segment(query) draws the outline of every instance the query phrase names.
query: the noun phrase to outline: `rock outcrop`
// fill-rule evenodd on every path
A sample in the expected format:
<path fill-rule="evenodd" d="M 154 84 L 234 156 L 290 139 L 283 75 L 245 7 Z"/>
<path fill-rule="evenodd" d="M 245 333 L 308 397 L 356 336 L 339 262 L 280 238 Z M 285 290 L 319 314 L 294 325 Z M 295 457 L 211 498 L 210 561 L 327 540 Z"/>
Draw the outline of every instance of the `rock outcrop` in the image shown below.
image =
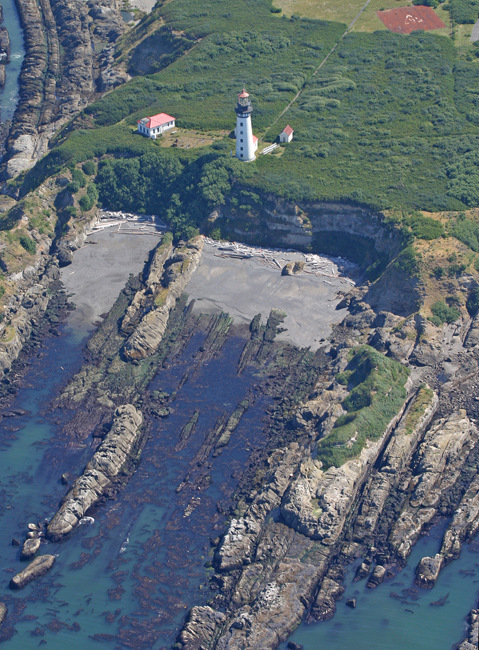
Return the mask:
<path fill-rule="evenodd" d="M 30 538 L 25 541 L 22 548 L 20 559 L 23 560 L 28 560 L 33 558 L 40 547 L 41 541 L 39 537 L 33 537 L 35 538 Z"/>
<path fill-rule="evenodd" d="M 437 554 L 433 557 L 426 557 L 422 558 L 417 567 L 415 581 L 417 585 L 425 589 L 431 589 L 434 585 L 439 575 L 443 560 L 441 554 Z"/>
<path fill-rule="evenodd" d="M 173 256 L 168 259 L 161 278 L 162 288 L 155 299 L 155 306 L 142 319 L 132 335 L 124 346 L 123 353 L 126 359 L 133 360 L 144 358 L 150 356 L 155 353 L 161 342 L 167 326 L 169 316 L 192 274 L 199 263 L 203 246 L 203 237 L 198 237 L 187 242 L 185 246 L 175 249 Z"/>
<path fill-rule="evenodd" d="M 479 433 L 476 426 L 467 416 L 465 410 L 460 410 L 447 418 L 439 420 L 429 429 L 420 445 L 414 460 L 414 469 L 408 479 L 409 487 L 412 491 L 401 513 L 390 534 L 390 542 L 398 556 L 405 560 L 423 528 L 436 514 L 441 493 L 453 485 L 459 474 L 460 469 L 468 453 L 477 442 Z"/>
<path fill-rule="evenodd" d="M 96 97 L 96 79 L 99 74 L 95 43 L 115 42 L 124 30 L 120 0 L 94 0 L 86 4 L 80 0 L 41 0 L 38 4 L 33 0 L 17 0 L 17 7 L 24 34 L 25 56 L 19 79 L 19 99 L 7 144 L 6 164 L 3 171 L 6 178 L 12 178 L 33 166 L 37 160 L 47 152 L 49 140 L 57 130 Z"/>
<path fill-rule="evenodd" d="M 141 435 L 142 415 L 133 405 L 127 404 L 116 409 L 111 429 L 87 465 L 81 477 L 77 479 L 64 499 L 59 511 L 54 516 L 47 529 L 47 536 L 54 541 L 58 541 L 73 530 L 89 509 L 98 502 L 122 471 L 137 447 Z"/>
<path fill-rule="evenodd" d="M 218 612 L 207 606 L 201 607 L 193 607 L 190 611 L 186 622 L 181 632 L 180 637 L 184 650 L 200 650 L 203 648 L 210 647 L 215 635 L 217 626 L 224 622 L 226 616 L 220 612 Z"/>
<path fill-rule="evenodd" d="M 6 605 L 2 602 L 0 602 L 0 627 L 1 627 L 5 620 L 8 612 Z"/>
<path fill-rule="evenodd" d="M 31 582 L 45 575 L 52 567 L 55 561 L 55 557 L 52 555 L 43 555 L 33 560 L 26 568 L 11 579 L 9 585 L 11 589 L 16 590 L 22 589 Z"/>

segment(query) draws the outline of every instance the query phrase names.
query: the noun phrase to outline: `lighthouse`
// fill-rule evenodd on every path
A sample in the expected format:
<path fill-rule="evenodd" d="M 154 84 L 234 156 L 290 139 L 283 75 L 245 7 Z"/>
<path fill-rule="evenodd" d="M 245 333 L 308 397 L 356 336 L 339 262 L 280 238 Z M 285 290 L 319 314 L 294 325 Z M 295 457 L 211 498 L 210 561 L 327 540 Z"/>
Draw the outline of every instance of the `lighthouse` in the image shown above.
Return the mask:
<path fill-rule="evenodd" d="M 244 87 L 242 91 L 238 96 L 238 102 L 235 108 L 237 117 L 236 134 L 236 158 L 243 161 L 251 161 L 255 160 L 255 153 L 258 147 L 258 139 L 253 135 L 252 128 L 252 122 L 251 117 L 253 110 L 248 94 Z"/>

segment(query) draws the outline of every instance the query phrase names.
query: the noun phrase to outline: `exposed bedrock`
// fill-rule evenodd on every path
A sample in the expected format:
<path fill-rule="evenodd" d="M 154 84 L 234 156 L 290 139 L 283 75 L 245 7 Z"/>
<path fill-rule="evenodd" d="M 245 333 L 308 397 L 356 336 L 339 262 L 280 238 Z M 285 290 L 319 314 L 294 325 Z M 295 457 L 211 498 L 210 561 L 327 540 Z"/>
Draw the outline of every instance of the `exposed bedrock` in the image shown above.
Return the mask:
<path fill-rule="evenodd" d="M 477 650 L 479 643 L 479 609 L 472 609 L 468 617 L 468 622 L 469 626 L 467 638 L 459 645 L 458 650 Z"/>
<path fill-rule="evenodd" d="M 156 352 L 162 340 L 167 327 L 169 316 L 192 274 L 199 263 L 204 242 L 202 237 L 197 237 L 187 242 L 183 247 L 175 249 L 173 254 L 166 262 L 161 278 L 161 286 L 154 300 L 153 308 L 142 317 L 134 332 L 124 346 L 123 353 L 126 359 L 133 360 L 149 357 Z"/>
<path fill-rule="evenodd" d="M 378 564 L 374 569 L 366 585 L 367 588 L 371 589 L 375 588 L 380 585 L 383 581 L 386 574 L 386 568 Z"/>
<path fill-rule="evenodd" d="M 281 505 L 281 513 L 284 520 L 289 526 L 313 539 L 320 540 L 325 544 L 332 545 L 337 541 L 342 531 L 344 523 L 358 489 L 363 483 L 367 473 L 374 464 L 388 437 L 403 414 L 406 404 L 393 418 L 378 441 L 374 442 L 369 441 L 358 457 L 346 462 L 339 468 L 333 466 L 323 472 L 320 462 L 311 459 L 301 464 L 298 475 L 292 483 L 285 496 Z"/>
<path fill-rule="evenodd" d="M 130 332 L 134 326 L 138 324 L 143 314 L 143 310 L 148 306 L 152 297 L 158 295 L 162 288 L 161 279 L 164 269 L 165 262 L 170 256 L 173 250 L 172 237 L 168 232 L 162 239 L 155 249 L 152 256 L 145 279 L 145 286 L 136 292 L 122 320 L 121 327 L 122 331 L 126 333 Z"/>
<path fill-rule="evenodd" d="M 410 403 L 404 417 L 393 433 L 382 456 L 378 470 L 371 472 L 366 485 L 358 512 L 353 525 L 353 540 L 360 543 L 371 542 L 379 520 L 391 491 L 396 488 L 416 446 L 433 417 L 438 405 L 438 395 L 425 386 L 419 390 Z"/>
<path fill-rule="evenodd" d="M 10 62 L 10 40 L 7 28 L 2 26 L 0 29 L 0 61 L 4 64 Z"/>
<path fill-rule="evenodd" d="M 336 601 L 341 598 L 345 590 L 343 586 L 331 578 L 325 576 L 311 609 L 311 613 L 314 618 L 319 621 L 324 621 L 329 620 L 334 616 L 336 609 Z"/>
<path fill-rule="evenodd" d="M 0 602 L 0 627 L 1 627 L 6 618 L 8 611 L 6 605 L 2 602 Z"/>
<path fill-rule="evenodd" d="M 33 560 L 26 568 L 11 579 L 9 585 L 11 589 L 16 590 L 24 588 L 27 585 L 34 580 L 44 576 L 52 567 L 55 561 L 55 557 L 52 555 L 43 555 Z"/>
<path fill-rule="evenodd" d="M 94 0 L 88 4 L 78 0 L 22 0 L 15 0 L 24 34 L 25 56 L 19 79 L 19 99 L 7 144 L 6 164 L 4 170 L 5 178 L 11 178 L 34 165 L 36 161 L 47 152 L 49 140 L 57 129 L 95 98 L 95 80 L 99 73 L 94 47 L 95 42 L 113 42 L 123 33 L 124 27 L 120 12 L 121 8 L 119 0 Z"/>
<path fill-rule="evenodd" d="M 426 589 L 431 589 L 434 585 L 439 575 L 439 574 L 443 560 L 442 556 L 438 553 L 433 557 L 425 557 L 421 559 L 416 569 L 415 583 L 419 586 Z"/>
<path fill-rule="evenodd" d="M 202 607 L 193 607 L 190 611 L 186 622 L 181 632 L 180 637 L 184 650 L 200 650 L 203 648 L 209 648 L 215 636 L 217 625 L 223 623 L 226 617 L 223 613 L 214 610 L 210 607 L 204 606 Z"/>
<path fill-rule="evenodd" d="M 54 516 L 47 529 L 47 536 L 54 541 L 58 541 L 73 530 L 91 507 L 96 504 L 99 500 L 113 484 L 119 475 L 126 467 L 130 459 L 137 449 L 141 435 L 142 415 L 133 405 L 127 404 L 116 409 L 111 429 L 87 465 L 82 475 L 77 479 L 64 499 L 59 511 Z"/>
<path fill-rule="evenodd" d="M 448 417 L 437 421 L 427 432 L 412 460 L 412 470 L 406 478 L 407 483 L 401 489 L 409 494 L 398 520 L 394 525 L 390 534 L 389 541 L 397 556 L 402 560 L 406 559 L 423 528 L 436 514 L 441 494 L 455 483 L 468 454 L 478 441 L 478 429 L 467 416 L 465 411 L 461 409 Z"/>
<path fill-rule="evenodd" d="M 40 547 L 41 542 L 40 538 L 37 537 L 33 538 L 29 538 L 24 542 L 21 553 L 20 559 L 23 560 L 32 559 Z"/>

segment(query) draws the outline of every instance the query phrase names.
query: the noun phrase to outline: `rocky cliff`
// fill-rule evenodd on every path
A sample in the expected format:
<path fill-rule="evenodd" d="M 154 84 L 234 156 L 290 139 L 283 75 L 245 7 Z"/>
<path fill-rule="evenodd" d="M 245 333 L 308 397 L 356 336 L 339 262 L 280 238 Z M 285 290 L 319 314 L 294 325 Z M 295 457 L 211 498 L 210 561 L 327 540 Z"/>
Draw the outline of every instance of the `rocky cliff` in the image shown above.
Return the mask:
<path fill-rule="evenodd" d="M 33 0 L 15 0 L 24 34 L 25 57 L 19 79 L 19 99 L 7 144 L 7 154 L 4 160 L 4 178 L 12 178 L 33 166 L 38 159 L 46 153 L 49 140 L 56 131 L 97 96 L 96 81 L 100 74 L 100 61 L 95 49 L 101 44 L 115 42 L 125 29 L 120 11 L 121 7 L 119 0 L 98 0 L 87 3 L 76 0 L 42 0 L 38 3 Z M 108 66 L 109 62 L 102 60 L 102 66 Z"/>

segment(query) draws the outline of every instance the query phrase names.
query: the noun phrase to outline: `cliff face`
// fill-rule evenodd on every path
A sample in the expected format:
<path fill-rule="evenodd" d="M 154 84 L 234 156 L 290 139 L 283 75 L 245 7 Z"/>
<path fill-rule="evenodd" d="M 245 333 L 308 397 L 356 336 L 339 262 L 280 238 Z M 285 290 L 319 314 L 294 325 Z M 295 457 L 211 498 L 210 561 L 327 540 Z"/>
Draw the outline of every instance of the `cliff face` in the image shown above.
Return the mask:
<path fill-rule="evenodd" d="M 33 0 L 15 0 L 24 34 L 26 55 L 19 79 L 19 101 L 13 120 L 13 124 L 7 143 L 7 153 L 3 173 L 5 178 L 12 178 L 33 166 L 36 161 L 46 153 L 49 140 L 58 128 L 75 115 L 95 97 L 96 81 L 100 74 L 99 57 L 94 48 L 102 50 L 105 43 L 114 43 L 125 29 L 120 11 L 121 3 L 117 0 L 93 0 L 87 3 L 76 0 L 41 0 L 38 4 Z M 102 65 L 107 66 L 109 62 L 103 59 Z"/>

